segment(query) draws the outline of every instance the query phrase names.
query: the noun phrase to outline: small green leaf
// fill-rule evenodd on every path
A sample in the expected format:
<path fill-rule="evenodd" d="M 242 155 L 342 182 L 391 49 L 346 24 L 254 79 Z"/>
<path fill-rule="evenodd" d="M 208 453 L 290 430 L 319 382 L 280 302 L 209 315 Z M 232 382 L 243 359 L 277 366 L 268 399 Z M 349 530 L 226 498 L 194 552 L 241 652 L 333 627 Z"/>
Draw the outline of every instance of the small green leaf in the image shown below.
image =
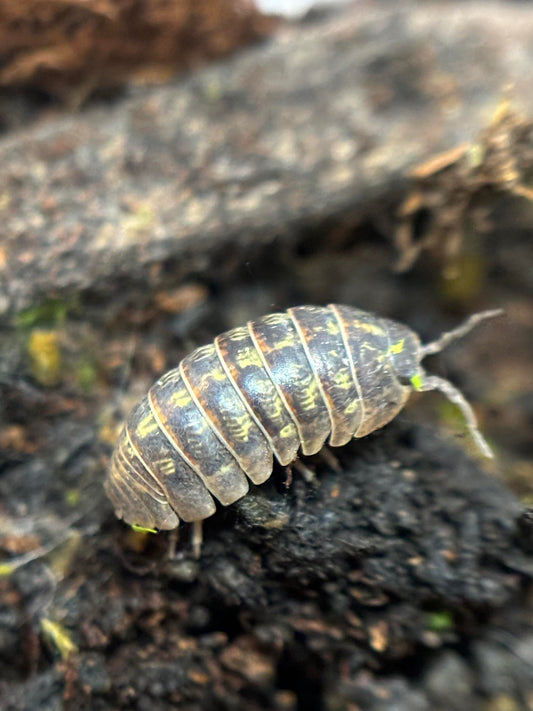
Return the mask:
<path fill-rule="evenodd" d="M 454 626 L 454 622 L 453 615 L 448 611 L 441 611 L 432 613 L 428 617 L 428 628 L 434 632 L 444 632 L 452 630 Z"/>

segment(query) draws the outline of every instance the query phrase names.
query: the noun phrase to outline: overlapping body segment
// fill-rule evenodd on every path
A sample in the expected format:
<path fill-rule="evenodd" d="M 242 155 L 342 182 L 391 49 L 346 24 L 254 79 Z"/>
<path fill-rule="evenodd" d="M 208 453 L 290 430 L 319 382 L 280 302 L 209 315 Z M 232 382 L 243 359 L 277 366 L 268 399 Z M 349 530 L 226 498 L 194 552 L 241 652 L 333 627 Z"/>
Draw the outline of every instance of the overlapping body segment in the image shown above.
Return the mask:
<path fill-rule="evenodd" d="M 362 417 L 362 402 L 354 370 L 352 366 L 339 316 L 334 307 L 301 306 L 287 309 L 299 333 L 300 339 L 306 350 L 307 356 L 319 382 L 331 424 L 331 433 L 329 442 L 331 446 L 342 446 L 352 438 L 358 427 Z"/>
<path fill-rule="evenodd" d="M 246 407 L 224 369 L 214 344 L 197 349 L 181 362 L 181 375 L 189 391 L 196 400 L 208 421 L 212 423 L 213 430 L 217 433 L 220 440 L 255 484 L 263 483 L 271 474 L 273 465 L 272 451 L 267 439 Z"/>
<path fill-rule="evenodd" d="M 425 373 L 420 363 L 426 354 L 435 353 L 470 330 L 478 322 L 499 312 L 485 312 L 472 316 L 464 324 L 424 347 L 415 333 L 400 323 L 347 306 L 332 304 L 328 306 L 299 306 L 282 313 L 273 313 L 221 334 L 213 343 L 196 349 L 174 368 L 160 378 L 133 411 L 116 445 L 105 487 L 119 517 L 148 529 L 173 529 L 183 521 L 201 521 L 215 512 L 215 499 L 227 506 L 247 494 L 250 480 L 257 485 L 267 480 L 272 472 L 274 455 L 283 466 L 295 461 L 299 449 L 305 454 L 317 453 L 328 438 L 331 446 L 341 446 L 354 437 L 361 438 L 390 422 L 405 404 L 411 392 L 438 389 L 461 409 L 474 439 L 485 455 L 491 456 L 490 449 L 478 431 L 473 411 L 460 392 L 447 380 Z"/>
<path fill-rule="evenodd" d="M 216 509 L 215 502 L 202 480 L 165 434 L 156 420 L 146 395 L 130 416 L 127 427 L 128 436 L 145 466 L 150 469 L 165 490 L 170 504 L 182 520 L 189 521 L 199 520 L 210 516 Z"/>
<path fill-rule="evenodd" d="M 249 326 L 252 337 L 261 356 L 266 370 L 274 383 L 282 399 L 287 405 L 298 431 L 302 452 L 307 455 L 317 453 L 323 445 L 330 432 L 331 426 L 327 407 L 323 397 L 317 377 L 308 358 L 302 341 L 289 315 L 284 313 L 274 313 L 252 322 Z"/>
<path fill-rule="evenodd" d="M 390 422 L 403 407 L 409 396 L 410 388 L 402 385 L 396 376 L 389 358 L 389 339 L 386 324 L 380 319 L 359 309 L 340 305 L 334 307 L 342 324 L 346 336 L 348 352 L 352 360 L 361 395 L 362 417 L 354 436 L 361 438 Z"/>
<path fill-rule="evenodd" d="M 152 387 L 148 395 L 151 409 L 158 424 L 169 440 L 185 460 L 197 473 L 211 493 L 224 505 L 232 503 L 247 493 L 249 486 L 244 472 L 234 457 L 216 435 L 208 419 L 195 402 L 181 375 L 180 368 L 176 368 L 165 375 Z"/>
<path fill-rule="evenodd" d="M 226 373 L 234 384 L 236 390 L 265 434 L 276 457 L 283 466 L 295 460 L 300 443 L 297 429 L 293 419 L 269 374 L 265 368 L 260 354 L 250 334 L 249 327 L 236 328 L 215 338 L 215 345 Z"/>
<path fill-rule="evenodd" d="M 173 529 L 179 524 L 179 520 L 171 506 L 164 492 L 158 492 L 146 483 L 146 473 L 142 464 L 133 453 L 128 460 L 120 450 L 127 439 L 124 430 L 120 437 L 119 444 L 112 457 L 109 476 L 106 481 L 106 492 L 113 503 L 118 515 L 128 521 L 133 522 L 140 519 L 147 528 Z"/>

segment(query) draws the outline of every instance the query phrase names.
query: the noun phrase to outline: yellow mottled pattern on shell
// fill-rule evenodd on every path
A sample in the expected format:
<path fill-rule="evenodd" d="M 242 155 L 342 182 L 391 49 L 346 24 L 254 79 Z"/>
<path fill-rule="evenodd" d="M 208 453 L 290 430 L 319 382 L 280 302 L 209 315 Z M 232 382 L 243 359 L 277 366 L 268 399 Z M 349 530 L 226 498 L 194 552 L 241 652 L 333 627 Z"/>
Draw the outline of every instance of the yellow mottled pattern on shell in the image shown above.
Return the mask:
<path fill-rule="evenodd" d="M 196 350 L 181 362 L 181 375 L 222 443 L 226 446 L 252 481 L 257 484 L 263 483 L 271 475 L 273 464 L 272 451 L 267 439 L 252 417 L 225 371 L 214 343 Z"/>
<path fill-rule="evenodd" d="M 198 474 L 212 494 L 224 505 L 232 503 L 247 493 L 249 487 L 245 474 L 233 456 L 217 437 L 204 414 L 198 407 L 182 378 L 179 367 L 168 373 L 153 386 L 149 393 L 149 402 L 155 418 L 167 438 L 177 449 L 187 462 Z"/>
<path fill-rule="evenodd" d="M 302 451 L 306 455 L 314 454 L 320 450 L 329 434 L 331 427 L 328 411 L 316 376 L 310 364 L 297 331 L 289 315 L 284 313 L 274 313 L 250 323 L 250 330 L 266 369 L 282 398 L 286 402 L 298 429 Z"/>
<path fill-rule="evenodd" d="M 132 524 L 140 520 L 144 526 L 151 528 L 174 528 L 179 524 L 179 520 L 171 506 L 161 485 L 145 467 L 138 457 L 129 439 L 126 428 L 124 428 L 120 436 L 112 458 L 110 472 L 105 484 L 107 493 L 120 516 Z"/>
<path fill-rule="evenodd" d="M 282 465 L 287 465 L 295 459 L 300 443 L 298 431 L 283 399 L 265 368 L 261 357 L 247 327 L 239 327 L 217 337 L 215 343 L 225 370 L 252 416 L 265 434 L 276 457 Z"/>
<path fill-rule="evenodd" d="M 331 433 L 329 443 L 333 446 L 345 445 L 353 436 L 359 425 L 362 415 L 362 409 L 357 384 L 354 379 L 341 327 L 334 310 L 329 307 L 303 306 L 289 309 L 288 313 L 294 322 L 306 351 L 308 359 L 320 384 L 331 422 Z"/>
<path fill-rule="evenodd" d="M 389 341 L 385 324 L 374 316 L 361 310 L 346 306 L 339 305 L 335 307 L 346 335 L 349 356 L 352 360 L 362 399 L 362 420 L 354 436 L 360 438 L 382 427 L 393 419 L 403 407 L 409 396 L 410 388 L 401 385 L 394 374 L 388 357 Z"/>
<path fill-rule="evenodd" d="M 130 416 L 127 427 L 130 440 L 145 465 L 164 488 L 171 506 L 184 521 L 200 520 L 212 515 L 216 509 L 214 501 L 202 480 L 186 460 L 164 434 L 154 416 L 147 398 L 145 397 Z"/>

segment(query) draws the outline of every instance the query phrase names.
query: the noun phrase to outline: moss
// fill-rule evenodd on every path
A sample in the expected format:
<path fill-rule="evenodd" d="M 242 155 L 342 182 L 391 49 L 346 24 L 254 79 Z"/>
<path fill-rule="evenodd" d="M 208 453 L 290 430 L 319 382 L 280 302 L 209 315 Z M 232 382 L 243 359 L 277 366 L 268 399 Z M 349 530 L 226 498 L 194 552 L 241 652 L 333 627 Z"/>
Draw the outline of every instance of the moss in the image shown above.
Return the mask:
<path fill-rule="evenodd" d="M 68 506 L 73 508 L 78 506 L 81 500 L 81 495 L 79 489 L 69 489 L 65 492 L 64 497 L 65 501 Z"/>
<path fill-rule="evenodd" d="M 62 358 L 58 335 L 56 331 L 50 330 L 34 329 L 30 334 L 28 341 L 27 347 L 31 365 L 31 371 L 33 376 L 38 383 L 44 386 L 50 387 L 58 384 L 61 376 L 62 364 Z"/>
<path fill-rule="evenodd" d="M 437 611 L 428 615 L 427 620 L 427 628 L 434 632 L 440 633 L 450 631 L 454 628 L 454 621 L 452 613 L 448 611 Z"/>
<path fill-rule="evenodd" d="M 77 382 L 80 388 L 85 394 L 89 394 L 93 391 L 97 378 L 98 373 L 94 363 L 87 359 L 80 362 L 76 369 L 76 376 Z"/>
<path fill-rule="evenodd" d="M 440 294 L 446 302 L 468 304 L 473 303 L 485 287 L 486 271 L 486 259 L 478 252 L 466 252 L 457 256 L 444 272 L 441 277 L 439 288 Z"/>
<path fill-rule="evenodd" d="M 37 305 L 32 306 L 18 313 L 14 318 L 14 325 L 21 329 L 29 329 L 35 327 L 55 327 L 64 323 L 68 314 L 77 309 L 77 301 L 73 300 L 48 299 Z"/>

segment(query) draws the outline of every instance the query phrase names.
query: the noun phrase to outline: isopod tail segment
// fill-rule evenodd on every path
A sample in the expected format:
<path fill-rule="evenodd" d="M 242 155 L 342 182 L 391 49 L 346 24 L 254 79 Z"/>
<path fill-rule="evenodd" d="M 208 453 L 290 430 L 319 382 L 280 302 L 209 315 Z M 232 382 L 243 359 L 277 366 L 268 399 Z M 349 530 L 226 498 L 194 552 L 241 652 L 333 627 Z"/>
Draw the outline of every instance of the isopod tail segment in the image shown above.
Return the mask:
<path fill-rule="evenodd" d="M 441 352 L 445 348 L 468 333 L 482 321 L 502 315 L 502 309 L 484 311 L 471 315 L 466 321 L 455 328 L 443 334 L 436 340 L 419 347 L 419 356 L 418 367 L 414 373 L 411 369 L 415 362 L 405 363 L 409 371 L 397 371 L 400 377 L 404 377 L 416 391 L 424 391 L 437 390 L 444 394 L 448 400 L 457 406 L 463 414 L 468 429 L 474 441 L 483 455 L 489 458 L 493 458 L 494 454 L 479 430 L 476 417 L 470 405 L 462 393 L 449 381 L 439 376 L 426 374 L 419 364 L 426 356 Z M 393 352 L 391 358 L 394 360 L 395 356 Z"/>

